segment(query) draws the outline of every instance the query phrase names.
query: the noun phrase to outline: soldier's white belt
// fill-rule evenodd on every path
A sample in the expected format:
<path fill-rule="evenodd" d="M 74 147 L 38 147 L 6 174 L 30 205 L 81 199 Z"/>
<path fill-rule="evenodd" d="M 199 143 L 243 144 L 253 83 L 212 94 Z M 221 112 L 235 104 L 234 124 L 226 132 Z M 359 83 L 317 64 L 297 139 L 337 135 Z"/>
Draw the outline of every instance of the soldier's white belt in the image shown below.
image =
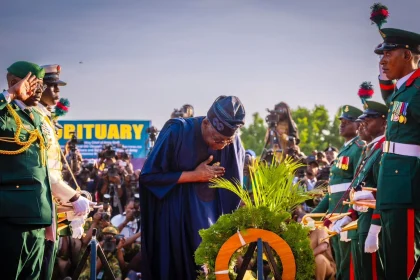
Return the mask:
<path fill-rule="evenodd" d="M 406 156 L 420 157 L 420 146 L 411 144 L 406 144 L 393 142 L 389 141 L 385 141 L 383 147 L 383 152 L 386 153 L 391 153 Z"/>
<path fill-rule="evenodd" d="M 328 186 L 328 190 L 330 194 L 335 193 L 347 191 L 350 186 L 351 183 L 349 182 L 350 183 L 345 183 L 332 185 Z"/>

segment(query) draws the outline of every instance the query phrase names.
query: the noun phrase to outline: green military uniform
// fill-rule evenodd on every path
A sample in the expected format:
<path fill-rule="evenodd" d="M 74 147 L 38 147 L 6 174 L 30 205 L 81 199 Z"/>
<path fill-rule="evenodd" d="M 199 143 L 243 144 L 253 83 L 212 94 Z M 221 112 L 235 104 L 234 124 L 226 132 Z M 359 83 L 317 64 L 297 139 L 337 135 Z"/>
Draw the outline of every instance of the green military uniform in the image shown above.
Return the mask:
<path fill-rule="evenodd" d="M 119 262 L 116 256 L 117 252 L 106 252 L 105 256 L 115 277 L 121 279 L 122 277 L 122 273 Z M 90 258 L 87 262 L 78 279 L 81 280 L 87 280 L 91 279 L 90 276 Z M 118 234 L 118 230 L 114 227 L 113 226 L 109 226 L 105 228 L 104 228 L 102 232 L 105 236 L 105 234 L 109 235 L 110 234 L 114 235 Z M 104 280 L 111 279 L 106 276 L 104 268 L 104 266 L 102 263 L 102 267 L 101 271 L 98 271 L 98 274 L 96 279 L 100 279 Z"/>
<path fill-rule="evenodd" d="M 328 211 L 328 213 L 343 213 L 348 210 L 348 206 L 343 206 L 340 200 L 349 187 L 354 175 L 356 165 L 361 155 L 365 143 L 357 137 L 355 137 L 340 149 L 336 160 L 332 163 L 328 190 L 329 192 L 312 213 L 324 213 Z M 340 241 L 340 236 L 333 236 L 331 241 L 334 252 L 334 256 L 337 266 L 337 279 L 350 279 L 350 269 L 351 247 L 349 242 Z M 347 105 L 342 107 L 342 115 L 339 117 L 352 121 L 356 121 L 357 117 L 361 115 L 363 111 L 351 106 Z"/>
<path fill-rule="evenodd" d="M 355 265 L 355 272 L 362 280 L 377 279 L 384 279 L 384 273 L 382 264 L 383 258 L 382 249 L 377 253 L 365 253 L 365 243 L 371 224 L 380 226 L 380 217 L 378 209 L 370 209 L 366 212 L 358 212 L 357 215 L 358 219 L 357 222 L 358 226 L 357 231 L 357 241 L 358 245 L 356 249 L 360 260 L 358 266 Z M 357 168 L 356 176 L 351 187 L 358 191 L 363 183 L 365 187 L 376 188 L 380 165 L 380 160 L 382 153 L 382 145 L 385 139 L 385 135 L 375 139 L 365 147 Z M 359 118 L 362 122 L 365 118 L 374 117 L 379 117 L 386 118 L 388 108 L 384 105 L 380 103 L 372 101 L 365 101 L 365 110 Z M 352 208 L 350 211 L 355 212 Z"/>
<path fill-rule="evenodd" d="M 384 251 L 384 263 L 386 279 L 407 279 L 419 255 L 420 245 L 420 189 L 419 185 L 420 179 L 420 78 L 420 69 L 398 80 L 396 91 L 390 95 L 388 91 L 382 94 L 389 108 L 387 120 L 386 139 L 384 146 L 384 152 L 379 173 L 377 201 L 377 209 L 381 211 L 382 237 L 382 244 Z M 381 54 L 385 51 L 390 51 L 398 48 L 407 49 L 416 54 L 420 54 L 420 35 L 415 33 L 397 29 L 386 28 L 379 30 L 385 42 L 375 49 L 375 53 Z M 382 87 L 386 87 L 386 83 Z"/>
<path fill-rule="evenodd" d="M 41 127 L 42 121 L 40 115 L 19 101 L 14 101 L 10 104 L 9 94 L 5 91 L 0 97 L 0 222 L 1 226 L 0 235 L 0 251 L 5 254 L 2 260 L 1 279 L 38 279 L 41 267 L 44 248 L 45 228 L 52 223 L 52 199 L 46 163 L 46 144 Z M 18 62 L 11 65 L 8 69 L 9 73 L 19 78 L 23 78 L 30 72 L 41 80 L 45 72 L 39 66 L 28 62 Z"/>
<path fill-rule="evenodd" d="M 43 130 L 50 147 L 47 152 L 48 156 L 48 163 L 50 183 L 53 196 L 63 202 L 69 201 L 76 193 L 69 185 L 62 180 L 62 168 L 61 149 L 56 136 L 56 128 L 53 122 L 50 112 L 42 104 L 38 104 L 38 106 L 34 108 L 43 118 Z M 44 257 L 41 273 L 41 279 L 47 280 L 51 279 L 58 249 L 58 237 L 70 233 L 71 237 L 71 228 L 70 226 L 59 232 L 52 232 L 59 227 L 57 223 L 58 218 L 57 215 L 53 221 L 55 223 L 51 228 L 47 228 L 47 232 L 45 244 Z M 42 66 L 45 73 L 43 80 L 44 84 L 62 86 L 66 85 L 66 83 L 60 80 L 59 77 L 61 66 L 54 64 L 56 65 L 46 65 Z"/>

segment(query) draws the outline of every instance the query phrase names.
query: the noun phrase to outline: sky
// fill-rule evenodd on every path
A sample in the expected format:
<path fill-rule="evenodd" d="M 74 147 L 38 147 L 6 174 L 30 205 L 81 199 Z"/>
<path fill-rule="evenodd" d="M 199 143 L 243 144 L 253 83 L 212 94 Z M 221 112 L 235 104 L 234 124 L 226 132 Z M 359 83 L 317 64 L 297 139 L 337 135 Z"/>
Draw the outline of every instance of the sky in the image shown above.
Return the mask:
<path fill-rule="evenodd" d="M 0 20 L 0 87 L 6 88 L 6 68 L 15 61 L 26 60 L 40 64 L 59 64 L 62 69 L 61 78 L 69 84 L 61 89 L 61 96 L 70 99 L 71 107 L 65 119 L 76 120 L 151 120 L 158 128 L 162 127 L 174 109 L 188 103 L 195 107 L 196 115 L 205 115 L 214 100 L 220 95 L 237 95 L 244 104 L 247 114 L 246 124 L 252 122 L 252 113 L 257 112 L 264 117 L 268 108 L 283 100 L 292 107 L 303 106 L 311 108 L 316 104 L 324 104 L 332 116 L 341 105 L 347 104 L 362 107 L 357 95 L 359 85 L 364 81 L 371 81 L 377 90 L 373 100 L 381 100 L 377 80 L 379 59 L 372 51 L 382 41 L 377 29 L 369 20 L 371 2 L 364 0 L 282 0 L 82 0 L 59 1 L 3 0 Z M 384 0 L 390 11 L 390 18 L 384 26 L 404 29 L 420 33 L 420 26 L 417 21 L 420 4 L 419 0 Z"/>

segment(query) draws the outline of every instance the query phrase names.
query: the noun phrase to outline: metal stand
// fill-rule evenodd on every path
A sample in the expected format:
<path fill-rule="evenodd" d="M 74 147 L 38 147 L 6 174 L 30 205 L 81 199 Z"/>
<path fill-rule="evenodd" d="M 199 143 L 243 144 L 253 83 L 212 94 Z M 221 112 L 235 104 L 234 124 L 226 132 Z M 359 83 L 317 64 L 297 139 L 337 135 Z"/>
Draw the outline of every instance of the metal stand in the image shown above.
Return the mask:
<path fill-rule="evenodd" d="M 419 272 L 420 268 L 420 257 L 419 257 L 416 262 L 415 265 L 412 270 L 410 275 L 408 279 L 411 280 L 415 280 Z"/>
<path fill-rule="evenodd" d="M 281 146 L 280 139 L 281 139 L 275 126 L 270 126 L 269 130 L 269 134 L 265 144 L 263 150 L 261 157 L 261 159 L 266 160 L 268 164 L 271 164 L 276 158 L 276 154 L 278 153 L 282 153 L 283 151 Z M 277 144 L 279 149 L 276 150 L 274 149 Z"/>
<path fill-rule="evenodd" d="M 243 280 L 243 278 L 247 269 L 251 259 L 256 249 L 257 249 L 257 280 L 264 280 L 263 263 L 263 253 L 266 254 L 271 271 L 274 273 L 274 280 L 281 280 L 281 276 L 275 261 L 270 247 L 268 243 L 265 242 L 264 243 L 260 237 L 257 242 L 253 242 L 249 244 L 248 250 L 247 250 L 243 259 L 243 262 L 239 270 L 237 275 L 236 280 Z"/>
<path fill-rule="evenodd" d="M 79 263 L 78 264 L 73 276 L 72 279 L 78 279 L 82 271 L 86 264 L 89 254 L 91 259 L 90 268 L 90 280 L 96 280 L 97 274 L 96 268 L 97 264 L 96 260 L 98 255 L 100 259 L 103 266 L 104 266 L 105 272 L 109 278 L 115 280 L 115 277 L 106 258 L 106 257 L 96 238 L 97 230 L 95 227 L 92 232 L 92 239 L 89 245 L 86 249 Z"/>

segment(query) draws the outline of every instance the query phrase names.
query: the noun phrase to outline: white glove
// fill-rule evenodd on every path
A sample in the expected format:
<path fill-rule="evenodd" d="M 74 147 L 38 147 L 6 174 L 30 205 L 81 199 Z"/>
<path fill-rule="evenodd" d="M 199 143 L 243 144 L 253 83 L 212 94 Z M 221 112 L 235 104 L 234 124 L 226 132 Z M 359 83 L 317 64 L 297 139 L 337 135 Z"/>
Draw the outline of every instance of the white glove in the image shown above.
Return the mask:
<path fill-rule="evenodd" d="M 90 210 L 90 207 L 96 205 L 96 203 L 89 200 L 82 196 L 79 196 L 79 197 L 76 201 L 72 202 L 73 207 L 76 215 L 81 215 L 81 216 L 89 214 Z"/>
<path fill-rule="evenodd" d="M 381 226 L 371 224 L 365 243 L 365 250 L 364 248 L 365 253 L 372 253 L 376 252 L 379 248 L 379 237 L 378 237 L 381 230 Z"/>
<path fill-rule="evenodd" d="M 71 221 L 70 225 L 72 232 L 72 238 L 79 239 L 83 236 L 84 230 L 83 226 L 85 221 L 84 217 L 80 217 L 77 219 L 75 219 Z"/>
<path fill-rule="evenodd" d="M 339 233 L 341 232 L 342 227 L 343 227 L 353 221 L 352 220 L 350 217 L 346 216 L 341 219 L 336 221 L 333 226 L 332 229 L 332 231 Z"/>
<path fill-rule="evenodd" d="M 375 198 L 372 193 L 373 192 L 367 191 L 361 190 L 363 191 L 360 191 L 354 192 L 353 201 L 364 200 L 375 200 Z"/>
<path fill-rule="evenodd" d="M 365 206 L 361 206 L 354 204 L 353 205 L 353 209 L 359 212 L 368 212 L 369 208 L 370 207 Z"/>
<path fill-rule="evenodd" d="M 68 221 L 79 220 L 83 220 L 83 221 L 87 219 L 88 215 L 87 214 L 82 216 L 78 215 L 77 215 L 73 212 L 72 211 L 68 211 L 67 213 L 66 211 L 66 218 Z"/>

